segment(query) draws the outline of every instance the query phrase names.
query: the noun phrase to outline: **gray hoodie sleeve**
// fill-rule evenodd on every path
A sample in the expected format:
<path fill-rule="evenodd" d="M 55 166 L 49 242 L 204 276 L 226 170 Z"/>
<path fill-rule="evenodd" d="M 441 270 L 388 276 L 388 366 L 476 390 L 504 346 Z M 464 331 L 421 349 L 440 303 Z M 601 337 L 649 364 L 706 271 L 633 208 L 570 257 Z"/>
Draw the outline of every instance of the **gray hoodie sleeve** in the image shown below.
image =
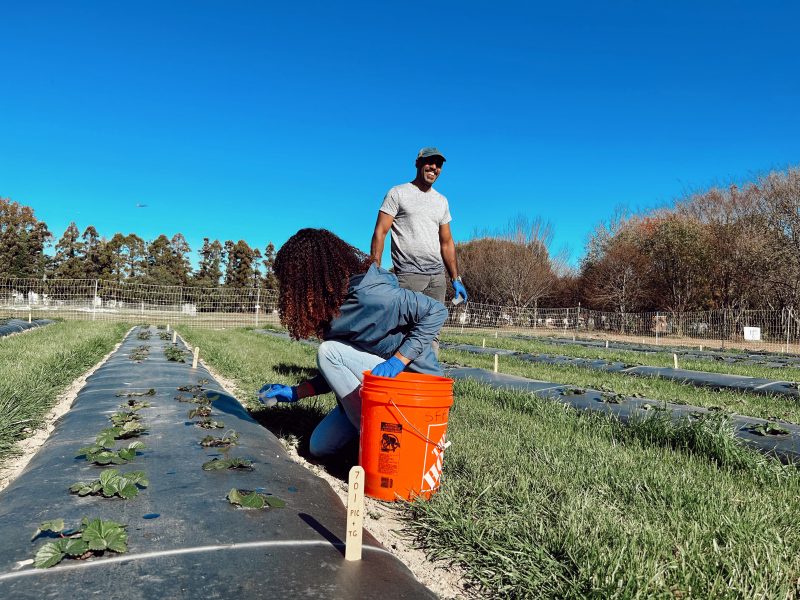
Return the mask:
<path fill-rule="evenodd" d="M 411 331 L 404 340 L 398 350 L 400 354 L 412 361 L 419 357 L 425 348 L 431 345 L 447 318 L 448 312 L 443 304 L 420 293 L 397 287 L 398 301 L 398 318 L 400 323 L 412 325 Z"/>

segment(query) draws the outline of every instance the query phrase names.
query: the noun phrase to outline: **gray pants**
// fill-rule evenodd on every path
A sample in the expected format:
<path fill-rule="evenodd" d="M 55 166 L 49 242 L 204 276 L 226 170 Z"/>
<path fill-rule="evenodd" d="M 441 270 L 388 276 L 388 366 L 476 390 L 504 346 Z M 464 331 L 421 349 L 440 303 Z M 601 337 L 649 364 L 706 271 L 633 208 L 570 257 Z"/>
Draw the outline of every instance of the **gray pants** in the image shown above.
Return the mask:
<path fill-rule="evenodd" d="M 398 279 L 400 287 L 413 291 L 422 293 L 427 296 L 444 304 L 446 291 L 446 277 L 444 272 L 439 274 L 431 275 L 408 273 L 401 273 L 396 275 Z M 438 333 L 432 344 L 432 348 L 438 359 L 439 347 L 439 338 Z"/>

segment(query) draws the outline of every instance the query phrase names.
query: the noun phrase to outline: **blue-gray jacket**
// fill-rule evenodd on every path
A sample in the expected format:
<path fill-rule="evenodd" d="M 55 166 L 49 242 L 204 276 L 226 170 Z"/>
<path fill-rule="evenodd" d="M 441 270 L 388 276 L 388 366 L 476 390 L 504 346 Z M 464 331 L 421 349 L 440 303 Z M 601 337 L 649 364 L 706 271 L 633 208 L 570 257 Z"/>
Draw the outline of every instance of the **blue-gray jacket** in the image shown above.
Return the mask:
<path fill-rule="evenodd" d="M 443 372 L 431 347 L 433 341 L 447 318 L 448 312 L 444 305 L 420 293 L 400 288 L 396 277 L 387 271 L 373 264 L 366 273 L 351 277 L 348 293 L 341 307 L 341 312 L 323 333 L 323 339 L 345 342 L 359 349 L 388 359 L 398 351 L 412 362 L 405 368 L 410 371 L 441 376 Z"/>

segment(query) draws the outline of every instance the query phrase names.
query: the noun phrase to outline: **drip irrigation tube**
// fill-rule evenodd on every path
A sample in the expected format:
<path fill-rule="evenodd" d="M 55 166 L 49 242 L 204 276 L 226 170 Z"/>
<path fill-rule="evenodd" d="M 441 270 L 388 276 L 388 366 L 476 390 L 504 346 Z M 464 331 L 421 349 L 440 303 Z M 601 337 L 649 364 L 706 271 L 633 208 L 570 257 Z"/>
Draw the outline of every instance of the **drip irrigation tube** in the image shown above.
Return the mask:
<path fill-rule="evenodd" d="M 289 458 L 278 439 L 254 421 L 236 399 L 227 394 L 204 367 L 191 368 L 191 355 L 186 354 L 186 363 L 169 362 L 163 352 L 172 343 L 161 340 L 153 327 L 149 341 L 140 339 L 135 328 L 115 353 L 87 381 L 71 408 L 23 473 L 0 494 L 0 598 L 38 598 L 76 594 L 132 599 L 167 598 L 311 597 L 330 598 L 435 598 L 434 594 L 415 579 L 406 566 L 365 531 L 363 560 L 352 563 L 344 560 L 346 510 L 328 484 Z M 144 470 L 150 485 L 128 500 L 72 495 L 67 490 L 74 482 L 96 480 L 103 469 L 77 457 L 78 449 L 92 443 L 99 432 L 110 425 L 108 417 L 130 398 L 116 394 L 147 393 L 151 388 L 155 394 L 132 397 L 152 405 L 140 411 L 148 434 L 136 438 L 147 445 L 130 464 L 114 467 L 121 471 Z M 92 557 L 85 561 L 67 559 L 51 569 L 34 569 L 30 560 L 47 539 L 29 539 L 41 521 L 63 518 L 68 525 L 77 525 L 84 516 L 127 523 L 128 553 Z M 212 419 L 225 422 L 223 429 L 205 430 L 186 414 L 198 404 L 176 401 L 177 394 L 189 399 L 191 391 L 178 392 L 177 387 L 201 385 L 212 400 Z M 286 507 L 250 511 L 232 506 L 225 497 L 232 488 L 253 490 L 285 500 Z M 202 471 L 203 462 L 224 457 L 241 457 L 254 462 L 252 471 Z M 238 432 L 239 442 L 228 450 L 201 447 L 199 441 L 207 435 L 219 436 L 231 430 Z M 134 360 L 137 348 L 146 345 L 150 350 L 140 362 Z M 118 448 L 133 440 L 122 440 Z"/>
<path fill-rule="evenodd" d="M 538 355 L 521 352 L 482 347 L 465 344 L 453 344 L 445 343 L 440 346 L 445 349 L 488 355 L 498 354 L 512 356 L 518 359 L 534 363 L 576 366 L 608 372 L 626 374 L 645 377 L 656 377 L 702 387 L 714 387 L 759 394 L 777 394 L 796 398 L 800 397 L 800 390 L 795 382 L 775 380 L 737 375 L 678 369 L 669 367 L 639 366 L 616 361 L 608 361 L 601 359 L 576 358 L 556 355 Z"/>

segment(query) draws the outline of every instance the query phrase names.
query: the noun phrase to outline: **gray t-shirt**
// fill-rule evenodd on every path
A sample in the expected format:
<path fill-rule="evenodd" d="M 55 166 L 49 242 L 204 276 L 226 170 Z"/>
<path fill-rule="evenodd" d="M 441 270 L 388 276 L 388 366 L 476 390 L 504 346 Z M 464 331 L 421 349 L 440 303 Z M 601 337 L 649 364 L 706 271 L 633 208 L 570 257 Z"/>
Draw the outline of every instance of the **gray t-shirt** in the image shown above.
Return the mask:
<path fill-rule="evenodd" d="M 439 227 L 451 221 L 447 198 L 432 188 L 424 193 L 412 183 L 406 183 L 390 188 L 379 210 L 395 218 L 391 230 L 391 258 L 396 273 L 440 274 L 444 271 L 439 239 Z"/>

